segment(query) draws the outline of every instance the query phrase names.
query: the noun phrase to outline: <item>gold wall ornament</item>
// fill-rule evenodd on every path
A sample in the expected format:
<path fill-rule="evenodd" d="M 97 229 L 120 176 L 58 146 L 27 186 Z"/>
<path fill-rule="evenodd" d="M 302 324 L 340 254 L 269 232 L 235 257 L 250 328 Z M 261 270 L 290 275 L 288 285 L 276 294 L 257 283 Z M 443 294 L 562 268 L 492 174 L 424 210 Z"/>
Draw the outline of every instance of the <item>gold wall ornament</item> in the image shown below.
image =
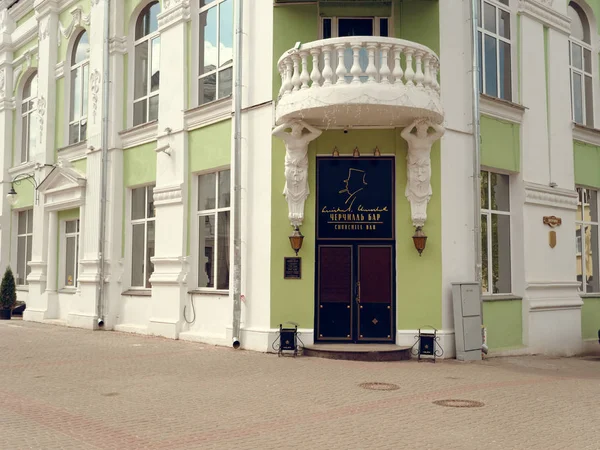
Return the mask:
<path fill-rule="evenodd" d="M 378 147 L 376 147 L 374 151 L 374 156 L 377 157 L 381 156 L 381 153 Z"/>
<path fill-rule="evenodd" d="M 332 155 L 334 157 L 339 157 L 339 151 L 337 147 L 336 146 L 333 150 Z"/>
<path fill-rule="evenodd" d="M 554 228 L 561 225 L 562 223 L 562 219 L 558 217 L 554 216 L 545 216 L 544 215 L 543 220 L 544 225 L 548 225 L 552 228 Z"/>
<path fill-rule="evenodd" d="M 550 231 L 549 234 L 549 245 L 551 249 L 555 248 L 557 241 L 556 235 L 556 231 Z"/>
<path fill-rule="evenodd" d="M 358 147 L 355 147 L 354 151 L 353 152 L 353 157 L 360 157 L 360 153 Z"/>

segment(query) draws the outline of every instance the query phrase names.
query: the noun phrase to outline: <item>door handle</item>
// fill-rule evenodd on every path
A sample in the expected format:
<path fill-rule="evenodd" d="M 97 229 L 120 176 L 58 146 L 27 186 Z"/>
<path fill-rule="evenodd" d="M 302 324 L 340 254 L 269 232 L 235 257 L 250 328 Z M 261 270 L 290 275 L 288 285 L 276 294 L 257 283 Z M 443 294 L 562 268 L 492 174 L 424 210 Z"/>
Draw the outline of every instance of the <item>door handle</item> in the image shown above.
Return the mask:
<path fill-rule="evenodd" d="M 360 281 L 357 281 L 357 285 L 356 283 L 357 289 L 357 294 L 356 301 L 359 305 L 360 303 L 360 298 L 361 294 L 360 285 Z"/>

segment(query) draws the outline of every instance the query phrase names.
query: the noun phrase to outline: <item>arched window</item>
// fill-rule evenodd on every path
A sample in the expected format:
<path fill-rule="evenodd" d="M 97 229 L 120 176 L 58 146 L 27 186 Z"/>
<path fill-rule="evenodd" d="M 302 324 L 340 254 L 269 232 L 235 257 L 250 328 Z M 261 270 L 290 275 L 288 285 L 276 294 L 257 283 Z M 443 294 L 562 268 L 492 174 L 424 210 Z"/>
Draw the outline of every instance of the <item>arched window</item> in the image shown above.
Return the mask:
<path fill-rule="evenodd" d="M 37 143 L 38 133 L 37 120 L 35 120 L 35 116 L 38 88 L 37 72 L 28 78 L 23 88 L 21 108 L 22 119 L 21 138 L 21 149 L 20 162 L 24 162 L 28 161 L 35 148 Z"/>
<path fill-rule="evenodd" d="M 570 2 L 568 6 L 568 15 L 571 20 L 571 33 L 569 41 L 569 55 L 571 84 L 572 114 L 574 122 L 588 126 L 593 127 L 593 122 L 592 53 L 589 22 L 584 12 L 579 5 L 574 2 Z"/>
<path fill-rule="evenodd" d="M 135 30 L 134 103 L 133 108 L 133 126 L 139 125 L 158 119 L 160 71 L 160 37 L 158 33 L 158 23 L 157 16 L 160 10 L 159 2 L 155 1 L 144 8 L 137 19 Z"/>
<path fill-rule="evenodd" d="M 87 118 L 88 96 L 89 64 L 89 39 L 87 31 L 82 31 L 77 38 L 72 51 L 71 60 L 70 114 L 69 129 L 69 144 L 74 144 L 86 140 Z"/>

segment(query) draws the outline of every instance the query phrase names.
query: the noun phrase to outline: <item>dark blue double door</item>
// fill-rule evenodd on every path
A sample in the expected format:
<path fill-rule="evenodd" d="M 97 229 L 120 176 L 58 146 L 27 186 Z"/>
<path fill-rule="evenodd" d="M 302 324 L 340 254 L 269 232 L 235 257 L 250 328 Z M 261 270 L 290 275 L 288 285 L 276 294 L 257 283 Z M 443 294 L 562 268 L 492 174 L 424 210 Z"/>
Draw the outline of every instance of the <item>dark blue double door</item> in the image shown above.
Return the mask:
<path fill-rule="evenodd" d="M 395 255 L 393 242 L 373 244 L 352 242 L 347 244 L 339 243 L 332 244 L 324 243 L 317 243 L 315 340 L 322 342 L 352 342 L 356 343 L 383 342 L 394 343 L 395 325 Z"/>

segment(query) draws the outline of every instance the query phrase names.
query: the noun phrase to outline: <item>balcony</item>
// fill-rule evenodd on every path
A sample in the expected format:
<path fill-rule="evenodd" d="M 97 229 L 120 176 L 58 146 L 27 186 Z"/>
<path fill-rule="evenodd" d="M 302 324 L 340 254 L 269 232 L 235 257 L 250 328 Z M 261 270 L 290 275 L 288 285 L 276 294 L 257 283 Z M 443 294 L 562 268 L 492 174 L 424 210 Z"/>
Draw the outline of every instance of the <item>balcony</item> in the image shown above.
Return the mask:
<path fill-rule="evenodd" d="M 360 127 L 378 126 L 393 127 L 403 127 L 408 125 L 416 118 L 428 118 L 436 123 L 442 123 L 444 116 L 440 100 L 440 86 L 438 82 L 439 58 L 431 49 L 416 43 L 395 38 L 356 36 L 315 41 L 287 51 L 279 60 L 278 67 L 282 81 L 276 111 L 276 124 L 280 124 L 299 119 L 321 128 Z"/>

